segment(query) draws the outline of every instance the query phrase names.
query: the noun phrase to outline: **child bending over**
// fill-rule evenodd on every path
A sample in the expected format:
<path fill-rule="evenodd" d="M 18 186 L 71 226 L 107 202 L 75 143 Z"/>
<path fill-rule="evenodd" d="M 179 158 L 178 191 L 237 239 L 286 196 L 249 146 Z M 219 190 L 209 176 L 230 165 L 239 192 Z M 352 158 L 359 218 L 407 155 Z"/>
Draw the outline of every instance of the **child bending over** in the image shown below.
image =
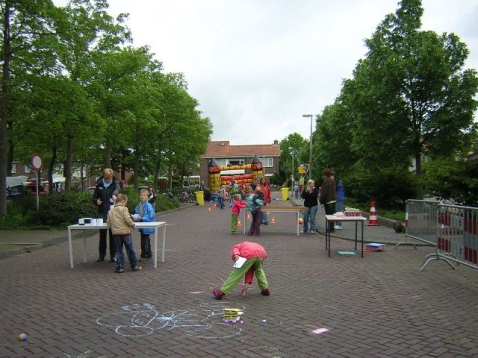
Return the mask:
<path fill-rule="evenodd" d="M 262 296 L 270 296 L 270 292 L 268 288 L 268 284 L 265 273 L 263 270 L 263 261 L 267 258 L 267 254 L 264 248 L 258 243 L 244 241 L 232 247 L 231 256 L 233 261 L 237 261 L 240 257 L 247 259 L 240 268 L 233 268 L 228 277 L 220 289 L 213 290 L 214 299 L 221 300 L 224 295 L 231 293 L 244 275 L 244 286 L 242 290 L 242 295 L 245 295 L 248 287 L 252 282 L 255 273 Z"/>

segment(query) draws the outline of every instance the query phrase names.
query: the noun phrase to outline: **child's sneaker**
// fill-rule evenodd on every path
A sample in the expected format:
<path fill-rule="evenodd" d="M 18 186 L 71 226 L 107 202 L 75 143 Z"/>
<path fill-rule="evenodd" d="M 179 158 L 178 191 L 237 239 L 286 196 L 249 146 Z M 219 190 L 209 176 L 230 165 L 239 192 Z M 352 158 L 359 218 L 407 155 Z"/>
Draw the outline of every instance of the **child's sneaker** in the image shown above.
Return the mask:
<path fill-rule="evenodd" d="M 116 268 L 114 271 L 114 273 L 123 273 L 124 271 L 124 269 L 120 268 Z"/>
<path fill-rule="evenodd" d="M 264 289 L 261 290 L 261 295 L 266 296 L 270 296 L 270 292 L 268 288 Z"/>
<path fill-rule="evenodd" d="M 141 271 L 142 270 L 142 266 L 135 266 L 135 267 L 131 269 L 134 271 Z"/>
<path fill-rule="evenodd" d="M 137 261 L 142 262 L 147 262 L 148 260 L 148 258 L 144 257 L 142 257 Z"/>
<path fill-rule="evenodd" d="M 216 300 L 221 300 L 225 294 L 220 290 L 216 289 L 214 289 L 213 292 L 213 294 Z"/>

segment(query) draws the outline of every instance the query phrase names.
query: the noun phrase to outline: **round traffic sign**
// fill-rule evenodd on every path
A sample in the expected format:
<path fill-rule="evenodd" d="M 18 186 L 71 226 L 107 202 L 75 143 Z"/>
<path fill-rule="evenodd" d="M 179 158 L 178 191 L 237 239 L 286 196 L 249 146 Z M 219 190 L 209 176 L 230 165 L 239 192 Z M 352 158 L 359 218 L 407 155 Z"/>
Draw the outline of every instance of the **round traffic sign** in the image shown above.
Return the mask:
<path fill-rule="evenodd" d="M 34 154 L 31 159 L 31 164 L 33 168 L 37 171 L 39 171 L 42 169 L 43 163 L 42 159 L 40 155 Z"/>

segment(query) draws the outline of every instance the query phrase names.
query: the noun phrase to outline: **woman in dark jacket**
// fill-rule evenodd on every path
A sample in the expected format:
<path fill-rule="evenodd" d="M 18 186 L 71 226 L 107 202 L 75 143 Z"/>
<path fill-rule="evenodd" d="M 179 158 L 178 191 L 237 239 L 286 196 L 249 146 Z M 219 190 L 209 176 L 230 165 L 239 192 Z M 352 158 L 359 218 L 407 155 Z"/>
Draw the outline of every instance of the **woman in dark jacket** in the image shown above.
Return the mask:
<path fill-rule="evenodd" d="M 315 233 L 316 229 L 316 225 L 315 220 L 318 208 L 318 190 L 315 186 L 315 182 L 313 180 L 309 180 L 306 188 L 302 191 L 301 196 L 304 201 L 304 206 L 308 209 L 303 212 L 304 221 L 303 224 L 303 229 L 302 233 L 309 233 L 309 221 L 310 223 L 310 232 L 311 234 Z"/>
<path fill-rule="evenodd" d="M 325 213 L 327 215 L 333 215 L 335 212 L 335 208 L 337 199 L 336 192 L 336 184 L 334 178 L 334 173 L 330 169 L 326 168 L 323 173 L 325 177 L 324 181 L 321 188 L 320 203 L 324 205 Z M 327 229 L 331 233 L 335 231 L 334 225 L 334 221 L 329 221 L 329 226 Z"/>
<path fill-rule="evenodd" d="M 98 218 L 103 218 L 106 223 L 109 210 L 114 205 L 117 196 L 120 192 L 120 186 L 113 175 L 113 170 L 107 167 L 103 172 L 103 176 L 98 179 L 93 196 L 93 203 L 98 207 Z M 104 261 L 106 255 L 107 243 L 107 229 L 99 229 L 99 255 L 97 262 Z M 116 246 L 110 229 L 109 231 L 110 261 L 115 262 L 116 260 Z"/>

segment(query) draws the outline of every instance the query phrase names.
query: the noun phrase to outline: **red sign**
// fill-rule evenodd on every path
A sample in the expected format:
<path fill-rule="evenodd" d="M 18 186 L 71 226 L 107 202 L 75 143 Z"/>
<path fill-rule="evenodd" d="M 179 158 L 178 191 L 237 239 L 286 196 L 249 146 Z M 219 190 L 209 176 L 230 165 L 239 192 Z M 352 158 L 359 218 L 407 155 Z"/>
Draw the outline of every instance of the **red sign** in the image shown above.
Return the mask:
<path fill-rule="evenodd" d="M 43 162 L 41 156 L 36 154 L 31 157 L 31 164 L 34 169 L 34 170 L 39 171 L 41 170 L 43 166 Z"/>

